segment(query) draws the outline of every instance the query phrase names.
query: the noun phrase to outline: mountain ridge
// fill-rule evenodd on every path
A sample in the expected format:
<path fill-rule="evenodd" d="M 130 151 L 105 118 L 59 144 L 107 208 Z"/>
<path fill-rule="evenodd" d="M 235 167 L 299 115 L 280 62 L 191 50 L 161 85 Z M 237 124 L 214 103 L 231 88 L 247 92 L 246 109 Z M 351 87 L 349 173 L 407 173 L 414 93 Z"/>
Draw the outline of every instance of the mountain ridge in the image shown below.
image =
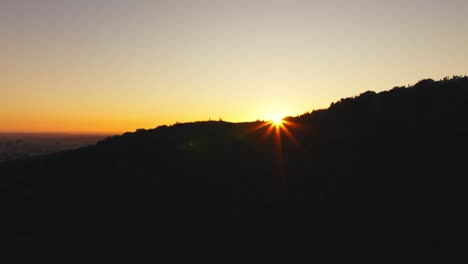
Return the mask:
<path fill-rule="evenodd" d="M 277 127 L 267 122 L 232 123 L 220 121 L 195 122 L 164 126 L 108 138 L 90 147 L 0 164 L 0 206 L 7 216 L 0 228 L 2 253 L 24 262 L 39 258 L 50 263 L 110 262 L 158 261 L 164 263 L 210 262 L 275 263 L 308 262 L 333 263 L 354 262 L 358 263 L 445 262 L 465 258 L 466 218 L 463 213 L 468 203 L 465 187 L 468 183 L 466 162 L 468 155 L 468 77 L 456 77 L 439 81 L 424 80 L 409 88 L 399 87 L 379 93 L 369 92 L 331 104 L 330 108 L 284 119 L 284 125 Z"/>

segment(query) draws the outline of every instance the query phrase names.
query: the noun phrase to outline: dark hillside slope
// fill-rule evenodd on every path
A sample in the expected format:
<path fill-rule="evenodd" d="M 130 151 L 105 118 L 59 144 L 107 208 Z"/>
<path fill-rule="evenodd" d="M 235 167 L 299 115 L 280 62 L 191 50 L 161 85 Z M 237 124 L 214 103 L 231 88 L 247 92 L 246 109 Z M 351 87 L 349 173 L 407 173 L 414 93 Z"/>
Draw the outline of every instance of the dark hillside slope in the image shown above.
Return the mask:
<path fill-rule="evenodd" d="M 468 241 L 466 210 L 468 206 L 468 77 L 439 81 L 425 80 L 409 88 L 398 87 L 382 93 L 369 92 L 334 103 L 327 109 L 288 119 L 281 130 L 261 122 L 246 123 L 198 122 L 165 126 L 109 138 L 93 146 L 71 151 L 0 164 L 0 208 L 3 214 L 0 229 L 1 257 L 15 257 L 6 263 L 33 261 L 44 263 L 91 263 L 114 262 L 139 263 L 283 263 L 441 263 L 466 262 Z"/>

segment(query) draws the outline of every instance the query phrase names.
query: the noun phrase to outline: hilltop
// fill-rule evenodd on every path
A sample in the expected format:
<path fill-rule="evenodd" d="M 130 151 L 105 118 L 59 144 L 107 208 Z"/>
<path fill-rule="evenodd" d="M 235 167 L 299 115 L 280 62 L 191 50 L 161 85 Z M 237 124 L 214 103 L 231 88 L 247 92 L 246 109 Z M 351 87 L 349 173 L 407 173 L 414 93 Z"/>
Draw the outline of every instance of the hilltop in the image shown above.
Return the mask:
<path fill-rule="evenodd" d="M 464 212 L 468 203 L 466 188 L 468 172 L 468 77 L 455 77 L 437 81 L 426 79 L 410 87 L 398 87 L 379 93 L 370 91 L 331 104 L 329 108 L 286 119 L 281 128 L 263 121 L 240 123 L 213 121 L 177 124 L 110 137 L 90 147 L 0 164 L 0 205 L 5 217 L 1 230 L 0 247 L 4 256 L 11 256 L 22 262 L 40 259 L 48 263 L 96 263 L 105 261 L 144 262 L 148 259 L 162 263 L 312 263 L 395 263 L 450 262 L 465 256 L 466 232 Z"/>

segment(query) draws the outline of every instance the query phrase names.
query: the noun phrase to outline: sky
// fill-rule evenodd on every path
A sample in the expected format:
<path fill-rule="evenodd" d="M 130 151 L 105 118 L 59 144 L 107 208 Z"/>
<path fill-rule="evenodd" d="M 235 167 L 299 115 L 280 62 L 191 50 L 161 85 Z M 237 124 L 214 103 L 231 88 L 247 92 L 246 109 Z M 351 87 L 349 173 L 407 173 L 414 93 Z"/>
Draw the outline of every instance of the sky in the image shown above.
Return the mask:
<path fill-rule="evenodd" d="M 54 1 L 50 0 L 0 0 L 0 132 L 102 132 L 117 133 L 179 122 L 222 119 L 233 122 L 267 120 L 276 115 L 295 115 L 329 106 L 331 102 L 369 90 L 380 91 L 414 83 L 425 78 L 440 79 L 447 76 L 468 74 L 468 1 L 455 0 L 333 1 L 205 0 L 169 0 L 165 1 L 107 0 Z"/>

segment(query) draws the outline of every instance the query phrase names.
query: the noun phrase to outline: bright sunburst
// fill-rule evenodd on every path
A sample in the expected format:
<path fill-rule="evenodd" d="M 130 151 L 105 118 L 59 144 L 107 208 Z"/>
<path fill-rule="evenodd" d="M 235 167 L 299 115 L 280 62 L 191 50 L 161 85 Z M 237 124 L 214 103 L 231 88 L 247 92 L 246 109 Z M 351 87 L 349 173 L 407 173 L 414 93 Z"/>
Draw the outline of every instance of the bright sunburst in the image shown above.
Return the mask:
<path fill-rule="evenodd" d="M 283 115 L 276 114 L 278 115 L 272 115 L 269 121 L 263 122 L 257 121 L 256 126 L 250 129 L 249 133 L 262 129 L 264 129 L 262 139 L 266 139 L 269 135 L 273 134 L 275 139 L 276 146 L 278 147 L 279 155 L 283 155 L 280 153 L 282 146 L 281 139 L 283 136 L 289 139 L 296 146 L 300 147 L 299 143 L 293 134 L 289 129 L 296 129 L 300 127 L 296 122 L 291 121 L 291 118 L 287 118 Z"/>
<path fill-rule="evenodd" d="M 279 126 L 283 123 L 283 117 L 282 117 L 278 115 L 276 116 L 274 116 L 271 121 L 274 125 Z"/>

